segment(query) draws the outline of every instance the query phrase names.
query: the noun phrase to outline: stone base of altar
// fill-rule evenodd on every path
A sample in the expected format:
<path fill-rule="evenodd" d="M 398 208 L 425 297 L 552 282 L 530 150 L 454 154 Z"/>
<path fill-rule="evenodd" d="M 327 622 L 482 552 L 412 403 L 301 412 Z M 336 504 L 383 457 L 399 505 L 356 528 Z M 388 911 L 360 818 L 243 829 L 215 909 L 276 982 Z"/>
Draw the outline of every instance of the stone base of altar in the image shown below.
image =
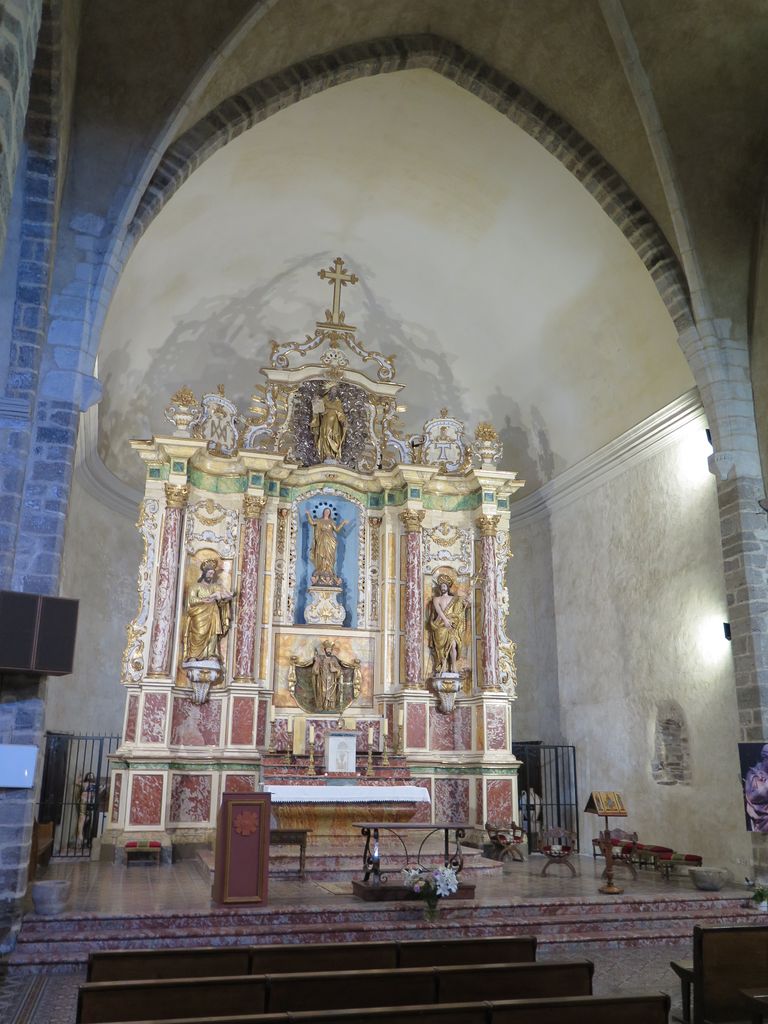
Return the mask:
<path fill-rule="evenodd" d="M 273 827 L 285 829 L 306 829 L 311 831 L 315 841 L 326 839 L 334 841 L 348 833 L 354 833 L 353 823 L 360 820 L 411 821 L 421 809 L 429 812 L 430 800 L 427 790 L 421 786 L 398 785 L 367 785 L 362 782 L 356 785 L 264 785 L 264 791 L 271 793 Z"/>

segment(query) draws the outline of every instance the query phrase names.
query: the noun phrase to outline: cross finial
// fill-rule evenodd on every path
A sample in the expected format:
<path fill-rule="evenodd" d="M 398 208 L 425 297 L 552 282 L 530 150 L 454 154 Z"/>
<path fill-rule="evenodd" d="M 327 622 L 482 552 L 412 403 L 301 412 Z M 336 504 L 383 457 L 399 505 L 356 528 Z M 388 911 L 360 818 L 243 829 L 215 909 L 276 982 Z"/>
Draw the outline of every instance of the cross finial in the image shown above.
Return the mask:
<path fill-rule="evenodd" d="M 320 326 L 341 328 L 345 330 L 354 330 L 353 326 L 345 324 L 345 315 L 341 307 L 341 289 L 348 284 L 355 284 L 359 281 L 357 275 L 347 272 L 344 267 L 344 262 L 342 258 L 336 257 L 331 268 L 318 270 L 318 276 L 332 284 L 334 290 L 333 293 L 332 308 L 326 311 L 326 323 Z"/>

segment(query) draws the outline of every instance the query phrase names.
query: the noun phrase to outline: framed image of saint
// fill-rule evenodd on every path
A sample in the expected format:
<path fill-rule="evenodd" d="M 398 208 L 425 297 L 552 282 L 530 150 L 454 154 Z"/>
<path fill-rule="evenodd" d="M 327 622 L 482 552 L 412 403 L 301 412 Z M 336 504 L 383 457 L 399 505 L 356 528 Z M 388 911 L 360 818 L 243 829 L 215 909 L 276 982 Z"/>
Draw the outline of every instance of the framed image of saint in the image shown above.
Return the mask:
<path fill-rule="evenodd" d="M 746 825 L 747 831 L 768 834 L 768 742 L 739 743 L 740 772 L 742 783 Z"/>

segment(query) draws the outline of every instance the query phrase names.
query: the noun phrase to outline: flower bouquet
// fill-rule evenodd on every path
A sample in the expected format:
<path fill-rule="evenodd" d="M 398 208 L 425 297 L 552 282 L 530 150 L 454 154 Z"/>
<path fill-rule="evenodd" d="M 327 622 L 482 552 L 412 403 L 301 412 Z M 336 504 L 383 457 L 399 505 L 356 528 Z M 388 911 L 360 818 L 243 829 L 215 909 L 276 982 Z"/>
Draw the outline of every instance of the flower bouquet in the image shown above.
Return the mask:
<path fill-rule="evenodd" d="M 436 919 L 438 912 L 438 904 L 441 897 L 448 896 L 458 891 L 458 881 L 456 873 L 453 868 L 447 866 L 430 870 L 421 867 L 404 869 L 404 886 L 425 902 L 425 917 L 431 921 Z"/>

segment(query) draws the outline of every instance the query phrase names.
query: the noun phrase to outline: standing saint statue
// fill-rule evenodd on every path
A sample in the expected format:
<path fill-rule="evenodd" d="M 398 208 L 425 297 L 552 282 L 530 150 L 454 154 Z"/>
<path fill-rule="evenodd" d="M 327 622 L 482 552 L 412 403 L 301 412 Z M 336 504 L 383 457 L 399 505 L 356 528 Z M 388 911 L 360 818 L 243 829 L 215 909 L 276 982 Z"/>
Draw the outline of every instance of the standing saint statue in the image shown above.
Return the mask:
<path fill-rule="evenodd" d="M 451 593 L 454 583 L 449 575 L 443 574 L 437 578 L 437 592 L 430 601 L 428 622 L 427 626 L 434 665 L 434 671 L 436 675 L 447 672 L 456 673 L 458 660 L 465 641 L 466 615 L 467 603 L 462 596 Z"/>
<path fill-rule="evenodd" d="M 313 532 L 310 556 L 315 570 L 311 578 L 313 584 L 319 584 L 323 586 L 338 586 L 342 583 L 335 571 L 337 548 L 337 535 L 349 521 L 343 520 L 337 527 L 333 522 L 331 508 L 326 506 L 323 510 L 322 515 L 319 519 L 314 519 L 307 509 L 306 515 Z"/>
<path fill-rule="evenodd" d="M 201 564 L 201 574 L 196 584 L 189 588 L 186 603 L 186 620 L 183 637 L 183 664 L 188 662 L 221 661 L 219 650 L 219 640 L 229 632 L 233 594 L 215 582 L 220 571 L 218 559 L 205 559 Z"/>
<path fill-rule="evenodd" d="M 327 391 L 323 397 L 313 402 L 313 417 L 311 423 L 311 428 L 316 444 L 320 462 L 341 460 L 342 450 L 347 431 L 347 420 L 342 403 L 337 391 L 332 388 Z"/>
<path fill-rule="evenodd" d="M 327 639 L 317 651 L 312 667 L 312 676 L 315 705 L 318 711 L 331 711 L 336 710 L 340 703 L 342 694 L 343 674 L 343 667 L 339 659 L 334 653 L 335 643 Z"/>

